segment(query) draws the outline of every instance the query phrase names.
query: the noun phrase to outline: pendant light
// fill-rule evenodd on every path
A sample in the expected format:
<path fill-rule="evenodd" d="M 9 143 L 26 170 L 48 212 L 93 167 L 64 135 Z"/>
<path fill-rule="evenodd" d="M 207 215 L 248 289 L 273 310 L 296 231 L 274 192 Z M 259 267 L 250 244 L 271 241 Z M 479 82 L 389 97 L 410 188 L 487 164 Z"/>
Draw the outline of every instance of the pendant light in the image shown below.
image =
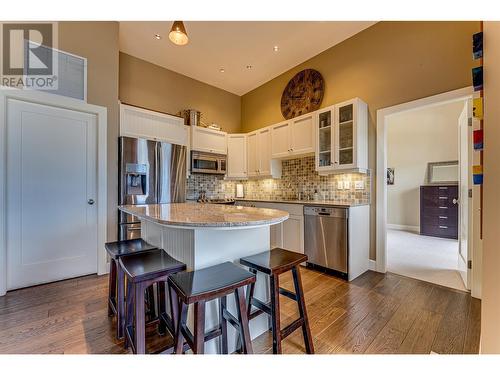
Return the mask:
<path fill-rule="evenodd" d="M 189 40 L 185 27 L 182 21 L 174 21 L 174 22 L 170 31 L 169 36 L 170 41 L 177 45 L 178 45 L 182 46 L 187 44 Z"/>

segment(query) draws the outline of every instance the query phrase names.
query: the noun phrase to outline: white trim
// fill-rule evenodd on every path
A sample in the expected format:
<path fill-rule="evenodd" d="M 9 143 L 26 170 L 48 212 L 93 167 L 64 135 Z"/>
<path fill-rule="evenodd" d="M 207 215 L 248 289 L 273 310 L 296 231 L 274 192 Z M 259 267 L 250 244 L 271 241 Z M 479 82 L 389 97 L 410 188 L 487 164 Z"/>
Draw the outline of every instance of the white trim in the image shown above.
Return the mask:
<path fill-rule="evenodd" d="M 411 232 L 420 233 L 420 227 L 418 226 L 405 225 L 395 224 L 391 224 L 387 223 L 387 229 L 396 230 L 409 231 Z"/>
<path fill-rule="evenodd" d="M 375 260 L 369 259 L 368 267 L 370 269 L 368 270 L 377 271 L 377 264 Z"/>
<path fill-rule="evenodd" d="M 376 258 L 376 270 L 385 274 L 387 266 L 387 188 L 385 174 L 387 167 L 387 117 L 395 114 L 422 108 L 465 99 L 473 96 L 473 90 L 472 86 L 463 88 L 439 94 L 416 100 L 377 110 L 377 133 L 376 138 L 377 142 L 376 153 L 377 157 L 376 162 Z"/>
<path fill-rule="evenodd" d="M 7 288 L 7 275 L 6 222 L 5 212 L 6 204 L 6 154 L 7 150 L 6 139 L 6 122 L 7 118 L 6 105 L 8 99 L 15 99 L 28 102 L 58 107 L 93 114 L 97 116 L 97 169 L 97 186 L 98 226 L 97 272 L 99 275 L 107 273 L 107 260 L 105 248 L 107 224 L 107 108 L 86 103 L 80 100 L 38 91 L 21 90 L 0 86 L 0 192 L 0 296 L 5 295 Z"/>

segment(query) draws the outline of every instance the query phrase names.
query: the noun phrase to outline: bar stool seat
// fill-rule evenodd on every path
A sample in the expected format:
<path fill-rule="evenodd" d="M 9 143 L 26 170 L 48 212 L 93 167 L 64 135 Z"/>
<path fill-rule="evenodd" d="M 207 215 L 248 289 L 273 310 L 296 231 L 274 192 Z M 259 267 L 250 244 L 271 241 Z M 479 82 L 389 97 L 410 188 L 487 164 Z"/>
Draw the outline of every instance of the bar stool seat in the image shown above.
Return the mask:
<path fill-rule="evenodd" d="M 279 248 L 275 248 L 270 251 L 268 251 L 251 256 L 245 257 L 240 259 L 240 263 L 251 268 L 268 275 L 280 274 L 288 271 L 300 264 L 308 260 L 307 255 L 286 250 Z"/>
<path fill-rule="evenodd" d="M 124 293 L 125 289 L 123 272 L 118 264 L 118 260 L 123 256 L 143 252 L 157 248 L 140 238 L 134 239 L 111 242 L 104 244 L 110 259 L 109 287 L 108 290 L 108 316 L 112 316 L 116 315 L 117 319 L 117 323 L 116 336 L 118 340 L 123 338 L 124 327 L 125 299 Z M 153 295 L 150 289 L 147 300 L 148 304 L 152 307 Z"/>
<path fill-rule="evenodd" d="M 144 299 L 145 291 L 156 282 L 158 286 L 158 298 L 159 316 L 165 312 L 165 284 L 168 277 L 174 273 L 185 270 L 187 265 L 174 259 L 163 250 L 159 249 L 154 249 L 139 253 L 120 257 L 119 262 L 120 266 L 127 277 L 127 306 L 125 330 L 125 347 L 131 345 L 134 353 L 141 354 L 145 354 L 145 303 Z M 167 328 L 173 333 L 172 323 L 168 322 L 166 326 L 163 320 L 160 320 L 159 328 L 160 333 L 164 333 Z"/>
<path fill-rule="evenodd" d="M 169 277 L 168 281 L 175 332 L 175 354 L 183 353 L 184 339 L 196 355 L 204 352 L 204 343 L 221 335 L 219 345 L 221 353 L 227 354 L 227 322 L 233 325 L 239 333 L 243 344 L 243 351 L 248 354 L 252 352 L 244 292 L 245 287 L 255 282 L 255 275 L 230 262 L 227 262 L 195 271 L 178 273 Z M 219 326 L 209 332 L 205 333 L 205 302 L 219 298 Z M 186 325 L 188 305 L 194 303 L 194 333 L 190 332 Z M 236 298 L 237 317 L 233 316 L 227 309 L 227 295 L 234 293 Z"/>
<path fill-rule="evenodd" d="M 254 297 L 254 292 L 255 284 L 249 285 L 247 292 L 247 315 L 250 320 L 263 313 L 270 315 L 272 324 L 273 344 L 273 354 L 282 354 L 282 340 L 284 339 L 297 329 L 302 328 L 304 341 L 307 353 L 314 354 L 314 350 L 313 343 L 309 326 L 300 273 L 299 265 L 308 259 L 307 255 L 294 252 L 279 248 L 274 249 L 248 257 L 241 258 L 240 263 L 248 267 L 252 273 L 261 272 L 269 276 L 270 282 L 270 293 L 271 301 L 266 303 Z M 279 296 L 280 294 L 297 302 L 300 317 L 284 328 L 280 328 L 280 309 Z M 279 287 L 279 275 L 292 270 L 295 292 Z M 252 306 L 257 307 L 256 311 L 251 311 Z"/>

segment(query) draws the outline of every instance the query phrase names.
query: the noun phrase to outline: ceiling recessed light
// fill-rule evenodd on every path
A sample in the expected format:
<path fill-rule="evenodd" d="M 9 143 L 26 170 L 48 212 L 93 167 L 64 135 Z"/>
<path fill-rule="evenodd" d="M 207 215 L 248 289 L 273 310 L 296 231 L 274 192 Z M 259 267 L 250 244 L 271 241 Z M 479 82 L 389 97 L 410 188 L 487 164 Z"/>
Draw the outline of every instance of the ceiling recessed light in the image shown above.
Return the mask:
<path fill-rule="evenodd" d="M 224 73 L 225 71 L 225 69 L 223 68 L 221 68 L 219 69 L 220 73 Z"/>
<path fill-rule="evenodd" d="M 158 40 L 162 39 L 160 38 L 162 37 L 158 34 L 155 34 L 154 37 Z"/>
<path fill-rule="evenodd" d="M 278 52 L 279 50 L 279 45 L 278 47 L 277 45 L 273 47 L 274 52 Z"/>
<path fill-rule="evenodd" d="M 246 67 L 247 69 L 251 69 L 254 67 L 251 65 L 247 65 Z"/>

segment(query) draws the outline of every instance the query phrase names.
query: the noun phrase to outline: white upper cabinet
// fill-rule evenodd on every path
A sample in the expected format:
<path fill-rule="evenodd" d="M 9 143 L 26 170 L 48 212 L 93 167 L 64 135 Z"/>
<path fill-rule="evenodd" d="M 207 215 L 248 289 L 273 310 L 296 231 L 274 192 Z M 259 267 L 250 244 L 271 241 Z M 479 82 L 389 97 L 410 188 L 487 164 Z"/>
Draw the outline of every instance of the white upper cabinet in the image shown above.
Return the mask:
<path fill-rule="evenodd" d="M 248 134 L 247 139 L 247 162 L 248 168 L 247 172 L 249 177 L 270 177 L 277 178 L 281 177 L 281 161 L 277 160 L 272 160 L 271 155 L 271 128 L 263 128 Z"/>
<path fill-rule="evenodd" d="M 258 145 L 257 147 L 258 139 L 258 132 L 253 132 L 247 135 L 247 175 L 250 177 L 254 177 L 258 175 L 258 171 L 260 163 L 260 158 L 258 152 Z"/>
<path fill-rule="evenodd" d="M 259 165 L 258 174 L 262 176 L 272 176 L 272 169 L 271 163 L 272 165 L 271 152 L 271 131 L 269 128 L 265 128 L 258 131 L 258 146 L 260 161 Z M 279 173 L 281 176 L 281 169 Z"/>
<path fill-rule="evenodd" d="M 228 134 L 227 139 L 227 171 L 226 178 L 247 178 L 247 134 Z"/>
<path fill-rule="evenodd" d="M 184 125 L 184 119 L 179 117 L 132 106 L 120 104 L 120 135 L 137 138 L 142 138 L 166 142 L 188 146 L 189 132 L 189 127 Z"/>
<path fill-rule="evenodd" d="M 315 149 L 315 142 L 314 113 L 309 113 L 282 123 L 276 124 L 271 126 L 272 151 L 272 158 L 287 158 L 314 153 Z"/>
<path fill-rule="evenodd" d="M 332 172 L 346 170 L 357 170 L 364 171 L 368 169 L 368 112 L 366 103 L 357 98 L 316 111 L 316 120 L 315 120 L 317 144 L 316 151 L 316 170 L 319 172 Z"/>
<path fill-rule="evenodd" d="M 292 155 L 315 153 L 315 135 L 314 120 L 315 114 L 311 113 L 290 120 L 290 126 L 291 134 L 290 139 L 291 143 L 290 145 Z"/>
<path fill-rule="evenodd" d="M 289 156 L 291 151 L 290 122 L 284 122 L 277 124 L 271 126 L 271 140 L 272 158 L 281 158 Z"/>
<path fill-rule="evenodd" d="M 227 133 L 225 132 L 215 130 L 196 126 L 191 126 L 191 150 L 198 151 L 213 153 L 218 154 L 227 154 Z"/>

